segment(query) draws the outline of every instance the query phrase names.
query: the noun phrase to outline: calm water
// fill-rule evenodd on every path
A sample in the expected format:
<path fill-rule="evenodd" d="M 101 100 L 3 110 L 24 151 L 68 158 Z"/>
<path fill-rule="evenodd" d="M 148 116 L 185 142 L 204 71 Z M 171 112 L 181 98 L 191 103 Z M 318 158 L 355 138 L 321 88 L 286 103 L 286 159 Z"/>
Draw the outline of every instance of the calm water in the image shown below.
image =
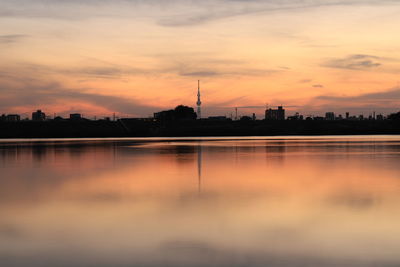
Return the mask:
<path fill-rule="evenodd" d="M 214 139 L 150 139 L 90 140 L 0 141 L 0 266 L 332 266 L 400 266 L 400 136 L 371 137 L 342 137 Z"/>

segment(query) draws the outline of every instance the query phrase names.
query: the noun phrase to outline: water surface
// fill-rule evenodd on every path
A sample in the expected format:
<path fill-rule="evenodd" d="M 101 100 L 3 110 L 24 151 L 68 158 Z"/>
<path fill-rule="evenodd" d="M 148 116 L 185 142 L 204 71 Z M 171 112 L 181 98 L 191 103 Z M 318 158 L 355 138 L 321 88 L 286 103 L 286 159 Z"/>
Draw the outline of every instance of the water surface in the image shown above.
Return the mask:
<path fill-rule="evenodd" d="M 5 140 L 0 142 L 0 266 L 9 266 L 400 266 L 400 136 L 338 137 L 219 138 L 137 139 Z"/>

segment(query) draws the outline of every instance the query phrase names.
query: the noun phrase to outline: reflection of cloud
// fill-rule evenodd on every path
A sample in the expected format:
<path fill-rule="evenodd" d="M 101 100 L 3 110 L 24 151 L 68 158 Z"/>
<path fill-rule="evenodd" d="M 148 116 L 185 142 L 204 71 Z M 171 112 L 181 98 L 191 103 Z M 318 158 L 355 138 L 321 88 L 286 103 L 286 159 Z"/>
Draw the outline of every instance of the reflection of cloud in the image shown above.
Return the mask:
<path fill-rule="evenodd" d="M 382 60 L 382 58 L 374 56 L 368 55 L 357 54 L 355 55 L 351 55 L 347 57 L 343 58 L 341 58 L 331 59 L 322 64 L 323 67 L 346 69 L 357 70 L 374 68 L 378 67 L 382 65 L 381 63 L 376 61 L 377 60 Z"/>
<path fill-rule="evenodd" d="M 78 200 L 82 200 L 92 202 L 117 202 L 121 200 L 122 198 L 121 194 L 120 194 L 116 192 L 98 192 L 100 193 L 87 194 Z"/>
<path fill-rule="evenodd" d="M 9 224 L 0 224 L 0 237 L 3 238 L 16 238 L 20 237 L 24 235 L 23 231 L 16 227 L 16 226 Z"/>
<path fill-rule="evenodd" d="M 200 241 L 178 240 L 172 240 L 174 241 L 169 241 L 162 244 L 160 248 L 165 249 L 175 252 L 182 253 L 183 250 L 187 252 L 197 253 L 202 254 L 207 253 L 205 254 L 216 253 L 218 252 L 218 250 L 209 244 Z"/>
<path fill-rule="evenodd" d="M 365 260 L 360 260 L 356 258 L 336 257 L 327 257 L 319 253 L 302 253 L 297 250 L 293 251 L 289 248 L 280 252 L 279 247 L 282 244 L 279 235 L 272 239 L 266 238 L 265 245 L 261 248 L 252 249 L 245 246 L 240 249 L 232 249 L 216 244 L 207 243 L 203 241 L 187 240 L 174 240 L 165 242 L 161 244 L 156 257 L 151 259 L 152 263 L 145 266 L 219 266 L 223 267 L 242 266 L 277 266 L 281 267 L 300 266 L 368 266 L 373 266 Z M 374 259 L 374 264 L 387 266 L 385 262 L 380 260 L 378 264 Z M 300 247 L 303 243 L 296 244 Z M 158 262 L 161 258 L 163 262 Z"/>
<path fill-rule="evenodd" d="M 351 193 L 347 193 L 336 195 L 330 198 L 329 199 L 328 201 L 333 204 L 337 205 L 341 205 L 354 209 L 364 209 L 371 208 L 377 201 L 378 200 L 371 195 L 369 194 L 364 194 L 352 192 Z"/>

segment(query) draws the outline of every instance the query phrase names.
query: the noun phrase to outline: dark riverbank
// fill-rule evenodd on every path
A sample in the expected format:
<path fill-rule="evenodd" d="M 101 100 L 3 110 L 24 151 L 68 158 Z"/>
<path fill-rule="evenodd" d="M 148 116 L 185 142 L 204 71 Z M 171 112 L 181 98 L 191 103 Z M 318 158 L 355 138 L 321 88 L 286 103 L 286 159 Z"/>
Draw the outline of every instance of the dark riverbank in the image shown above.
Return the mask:
<path fill-rule="evenodd" d="M 379 134 L 400 134 L 400 121 L 389 120 L 379 121 L 375 120 L 353 121 L 342 120 L 340 121 L 210 121 L 206 120 L 196 121 L 183 121 L 177 122 L 161 123 L 154 121 L 146 121 L 131 119 L 123 119 L 116 121 L 71 121 L 67 120 L 63 121 L 53 121 L 35 122 L 31 121 L 11 122 L 0 122 L 0 138 L 63 138 L 86 137 L 157 137 L 186 136 L 190 137 L 195 136 L 263 136 L 286 135 L 356 135 Z"/>

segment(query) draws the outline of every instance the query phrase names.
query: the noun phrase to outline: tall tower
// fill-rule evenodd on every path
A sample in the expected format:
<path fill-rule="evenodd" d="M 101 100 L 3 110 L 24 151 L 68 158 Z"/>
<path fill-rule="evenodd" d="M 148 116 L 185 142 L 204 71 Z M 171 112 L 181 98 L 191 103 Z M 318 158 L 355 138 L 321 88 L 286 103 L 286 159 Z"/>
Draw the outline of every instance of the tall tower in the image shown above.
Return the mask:
<path fill-rule="evenodd" d="M 200 119 L 201 119 L 201 107 L 200 92 L 200 80 L 198 80 L 198 86 L 197 101 L 197 118 Z"/>

